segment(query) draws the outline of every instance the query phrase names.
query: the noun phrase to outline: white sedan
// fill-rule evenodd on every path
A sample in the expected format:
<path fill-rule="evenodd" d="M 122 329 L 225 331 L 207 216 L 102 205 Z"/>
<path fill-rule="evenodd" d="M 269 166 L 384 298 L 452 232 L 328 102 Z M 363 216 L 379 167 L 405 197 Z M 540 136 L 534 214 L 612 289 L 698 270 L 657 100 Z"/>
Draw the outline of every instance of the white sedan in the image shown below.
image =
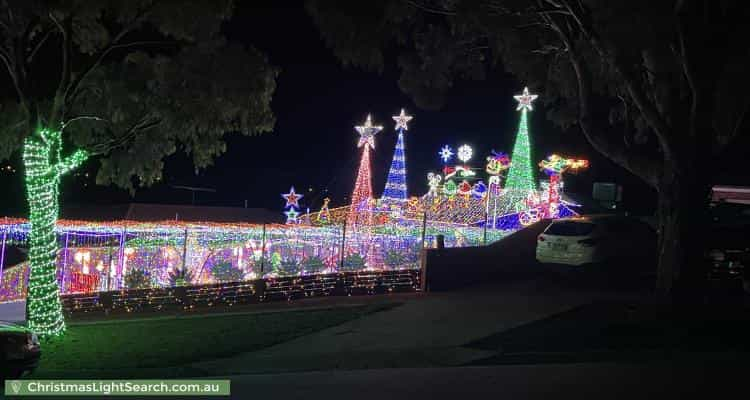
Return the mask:
<path fill-rule="evenodd" d="M 570 218 L 555 220 L 537 237 L 536 258 L 540 263 L 564 264 L 576 266 L 605 262 L 615 262 L 649 257 L 653 254 L 656 243 L 656 238 L 652 229 L 643 222 L 635 218 L 609 215 Z"/>

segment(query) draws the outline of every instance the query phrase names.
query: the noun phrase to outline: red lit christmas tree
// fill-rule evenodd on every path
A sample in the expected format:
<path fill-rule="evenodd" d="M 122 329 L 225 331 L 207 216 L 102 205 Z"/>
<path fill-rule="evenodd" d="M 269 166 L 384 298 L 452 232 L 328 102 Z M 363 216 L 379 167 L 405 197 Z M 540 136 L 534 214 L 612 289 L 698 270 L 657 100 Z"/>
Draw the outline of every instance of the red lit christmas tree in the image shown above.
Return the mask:
<path fill-rule="evenodd" d="M 351 198 L 352 200 L 349 214 L 347 220 L 347 225 L 352 226 L 359 224 L 366 223 L 370 220 L 371 212 L 370 213 L 372 194 L 370 158 L 370 150 L 374 148 L 374 135 L 384 128 L 381 126 L 372 126 L 371 115 L 368 115 L 364 125 L 354 127 L 360 135 L 358 147 L 363 147 L 361 160 L 355 185 Z"/>

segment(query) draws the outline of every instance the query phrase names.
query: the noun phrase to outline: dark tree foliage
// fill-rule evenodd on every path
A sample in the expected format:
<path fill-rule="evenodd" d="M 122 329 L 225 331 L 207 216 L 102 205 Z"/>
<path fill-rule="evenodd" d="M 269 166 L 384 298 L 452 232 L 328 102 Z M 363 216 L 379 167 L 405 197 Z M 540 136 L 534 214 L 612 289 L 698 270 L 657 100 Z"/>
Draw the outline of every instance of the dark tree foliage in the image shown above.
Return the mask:
<path fill-rule="evenodd" d="M 613 1 L 597 0 L 390 0 L 366 4 L 331 0 L 308 0 L 307 8 L 329 46 L 343 63 L 379 72 L 393 54 L 401 72 L 398 86 L 422 107 L 439 108 L 462 82 L 506 70 L 540 94 L 549 118 L 563 127 L 580 130 L 595 149 L 658 190 L 659 242 L 659 289 L 668 293 L 678 281 L 693 289 L 704 282 L 703 241 L 708 224 L 707 205 L 716 165 L 739 135 L 747 131 L 750 49 L 744 42 L 750 33 L 748 2 L 737 0 Z"/>
<path fill-rule="evenodd" d="M 35 135 L 39 128 L 62 130 L 65 146 L 80 148 L 99 159 L 98 184 L 113 184 L 130 190 L 159 181 L 165 157 L 182 150 L 192 157 L 196 168 L 207 167 L 216 156 L 225 151 L 224 134 L 234 132 L 250 135 L 270 131 L 275 123 L 270 105 L 277 71 L 258 50 L 227 41 L 221 34 L 221 24 L 231 17 L 233 6 L 230 0 L 203 1 L 149 0 L 66 0 L 52 1 L 30 0 L 0 0 L 0 67 L 14 87 L 0 96 L 0 161 L 22 148 L 24 138 Z"/>

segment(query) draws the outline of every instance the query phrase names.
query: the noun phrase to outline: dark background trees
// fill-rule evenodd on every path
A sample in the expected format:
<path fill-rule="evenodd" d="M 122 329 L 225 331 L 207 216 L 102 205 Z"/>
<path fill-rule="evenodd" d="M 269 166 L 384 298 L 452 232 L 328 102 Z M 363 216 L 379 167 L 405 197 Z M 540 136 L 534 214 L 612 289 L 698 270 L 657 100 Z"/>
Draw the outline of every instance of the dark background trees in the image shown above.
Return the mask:
<path fill-rule="evenodd" d="M 195 168 L 207 167 L 217 155 L 225 151 L 223 137 L 226 132 L 238 132 L 248 135 L 270 131 L 275 123 L 270 107 L 277 72 L 259 51 L 228 42 L 220 32 L 221 25 L 232 13 L 232 1 L 194 2 L 146 0 L 138 1 L 45 1 L 1 0 L 0 5 L 0 59 L 14 90 L 15 97 L 1 99 L 0 159 L 5 159 L 22 148 L 30 226 L 28 243 L 30 272 L 26 305 L 28 326 L 41 336 L 59 335 L 65 330 L 56 278 L 58 195 L 62 176 L 93 156 L 100 161 L 96 183 L 113 184 L 132 191 L 138 186 L 147 186 L 160 180 L 164 158 L 180 150 L 190 155 Z"/>
<path fill-rule="evenodd" d="M 227 41 L 219 29 L 232 14 L 232 1 L 192 2 L 164 1 L 61 1 L 57 2 L 3 0 L 0 4 L 0 60 L 13 88 L 14 98 L 4 97 L 1 106 L 0 160 L 7 158 L 21 146 L 22 140 L 39 127 L 63 130 L 66 145 L 82 148 L 98 156 L 97 183 L 111 184 L 130 189 L 160 180 L 164 158 L 178 151 L 188 152 L 197 169 L 209 165 L 213 158 L 224 151 L 223 134 L 229 132 L 252 134 L 270 131 L 275 123 L 270 107 L 277 71 L 258 50 Z"/>
<path fill-rule="evenodd" d="M 329 0 L 309 0 L 306 5 L 328 46 L 344 64 L 379 72 L 394 59 L 400 70 L 399 87 L 424 108 L 440 108 L 451 94 L 458 92 L 463 82 L 481 79 L 506 69 L 542 96 L 548 117 L 562 128 L 579 130 L 595 149 L 658 191 L 659 242 L 658 288 L 669 293 L 677 281 L 680 287 L 695 288 L 704 280 L 702 245 L 709 223 L 707 212 L 710 187 L 715 183 L 716 169 L 747 129 L 748 90 L 750 82 L 745 72 L 750 62 L 750 49 L 743 42 L 748 33 L 748 6 L 743 1 L 651 1 L 545 0 L 531 1 L 509 0 L 467 1 L 443 0 L 390 0 L 366 7 L 348 2 Z"/>

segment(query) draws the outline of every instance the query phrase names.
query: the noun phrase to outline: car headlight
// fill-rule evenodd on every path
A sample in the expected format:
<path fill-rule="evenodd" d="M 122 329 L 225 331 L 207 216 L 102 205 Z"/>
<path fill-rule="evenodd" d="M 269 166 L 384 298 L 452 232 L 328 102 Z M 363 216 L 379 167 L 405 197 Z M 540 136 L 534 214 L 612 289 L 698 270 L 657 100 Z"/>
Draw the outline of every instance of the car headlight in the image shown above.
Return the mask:
<path fill-rule="evenodd" d="M 708 253 L 708 256 L 711 260 L 716 261 L 724 261 L 725 259 L 725 254 L 723 251 L 719 250 L 713 250 Z"/>

